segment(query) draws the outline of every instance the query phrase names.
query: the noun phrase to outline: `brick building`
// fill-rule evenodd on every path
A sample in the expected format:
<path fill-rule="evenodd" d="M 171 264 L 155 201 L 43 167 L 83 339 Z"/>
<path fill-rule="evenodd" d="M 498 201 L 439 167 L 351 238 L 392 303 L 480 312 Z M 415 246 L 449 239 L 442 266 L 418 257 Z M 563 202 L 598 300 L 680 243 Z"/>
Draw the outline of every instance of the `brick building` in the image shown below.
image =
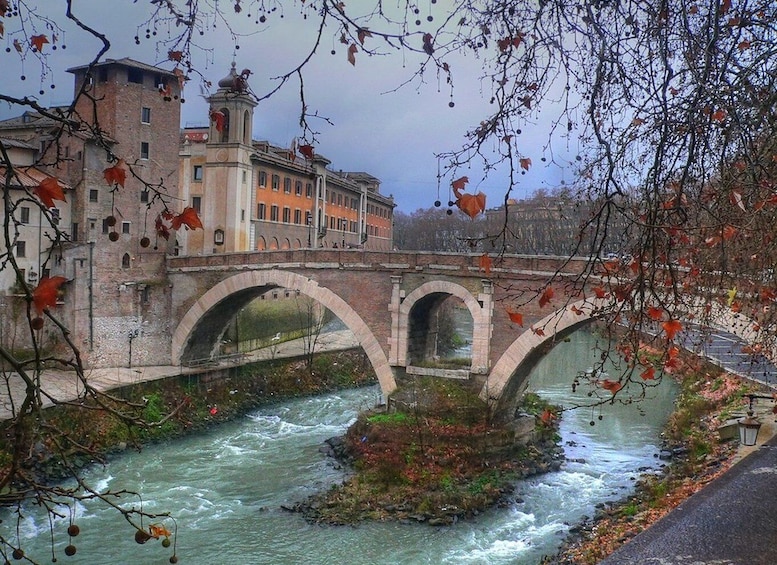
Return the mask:
<path fill-rule="evenodd" d="M 334 171 L 329 168 L 330 162 L 319 154 L 308 160 L 292 149 L 273 146 L 269 142 L 253 140 L 251 134 L 256 101 L 246 91 L 247 74 L 238 75 L 234 62 L 231 72 L 218 83 L 218 91 L 209 97 L 211 122 L 208 128 L 186 128 L 181 132 L 180 166 L 181 198 L 200 213 L 205 229 L 187 232 L 178 236 L 185 254 L 206 254 L 250 250 L 306 248 L 313 247 L 360 247 L 379 250 L 392 249 L 393 199 L 380 194 L 380 180 L 367 173 Z"/>

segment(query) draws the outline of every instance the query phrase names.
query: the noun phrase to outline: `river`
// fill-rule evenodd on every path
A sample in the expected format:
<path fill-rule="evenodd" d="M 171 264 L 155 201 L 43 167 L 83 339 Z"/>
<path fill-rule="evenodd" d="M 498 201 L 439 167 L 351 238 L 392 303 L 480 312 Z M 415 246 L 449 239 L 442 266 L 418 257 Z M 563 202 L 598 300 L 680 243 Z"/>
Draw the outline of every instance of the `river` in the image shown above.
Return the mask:
<path fill-rule="evenodd" d="M 568 462 L 561 470 L 519 483 L 515 496 L 520 500 L 503 509 L 493 509 L 472 520 L 441 528 L 415 524 L 368 523 L 355 527 L 327 527 L 308 525 L 300 516 L 280 509 L 340 480 L 343 476 L 317 451 L 323 440 L 343 432 L 359 411 L 373 405 L 379 390 L 373 387 L 296 400 L 262 409 L 236 422 L 220 426 L 203 434 L 125 454 L 106 466 L 87 471 L 87 480 L 100 489 L 129 489 L 142 491 L 144 508 L 150 511 L 170 510 L 178 521 L 177 552 L 179 563 L 196 565 L 267 564 L 375 564 L 536 564 L 544 554 L 554 553 L 571 525 L 594 512 L 596 503 L 626 496 L 641 468 L 658 466 L 657 445 L 660 429 L 670 412 L 674 390 L 668 379 L 639 410 L 635 407 L 607 407 L 600 422 L 590 409 L 566 411 L 560 428 L 568 457 L 579 462 Z M 64 557 L 67 523 L 62 519 L 55 524 L 59 563 L 152 565 L 167 563 L 172 552 L 153 540 L 141 546 L 134 542 L 132 530 L 115 511 L 90 502 L 74 509 L 81 534 L 73 540 L 79 551 L 74 557 Z M 588 332 L 576 332 L 568 343 L 560 343 L 533 371 L 531 388 L 554 402 L 569 405 L 573 400 L 570 388 L 571 377 L 594 363 L 596 338 Z M 47 516 L 36 507 L 30 507 L 20 525 L 19 534 L 27 554 L 43 562 L 51 562 Z M 9 529 L 15 518 L 5 515 L 2 524 Z M 123 504 L 138 504 L 128 499 Z"/>

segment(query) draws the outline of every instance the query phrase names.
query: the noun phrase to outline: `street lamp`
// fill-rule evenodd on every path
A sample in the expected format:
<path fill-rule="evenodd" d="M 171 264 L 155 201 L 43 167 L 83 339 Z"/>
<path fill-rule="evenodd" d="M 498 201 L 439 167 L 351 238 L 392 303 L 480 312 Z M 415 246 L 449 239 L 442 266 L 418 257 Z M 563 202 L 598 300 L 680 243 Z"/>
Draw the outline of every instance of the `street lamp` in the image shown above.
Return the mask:
<path fill-rule="evenodd" d="M 752 446 L 756 444 L 756 442 L 761 423 L 754 415 L 752 407 L 754 398 L 755 395 L 747 395 L 749 399 L 749 403 L 747 416 L 739 420 L 738 424 L 740 443 L 745 446 Z"/>

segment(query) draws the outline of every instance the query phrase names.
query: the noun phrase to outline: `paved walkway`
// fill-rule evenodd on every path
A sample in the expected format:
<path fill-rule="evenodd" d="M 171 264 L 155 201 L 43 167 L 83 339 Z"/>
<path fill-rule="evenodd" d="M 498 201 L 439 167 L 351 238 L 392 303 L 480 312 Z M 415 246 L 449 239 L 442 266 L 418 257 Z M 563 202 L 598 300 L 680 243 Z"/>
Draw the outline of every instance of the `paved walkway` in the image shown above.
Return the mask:
<path fill-rule="evenodd" d="M 185 374 L 194 374 L 218 367 L 222 367 L 254 361 L 282 358 L 296 357 L 304 354 L 306 346 L 302 338 L 284 342 L 205 367 L 167 366 L 150 366 L 123 368 L 88 369 L 85 375 L 89 384 L 99 391 L 107 391 L 123 386 Z M 41 375 L 41 389 L 45 394 L 59 401 L 75 400 L 83 393 L 83 385 L 73 371 L 45 370 Z M 339 330 L 320 334 L 315 348 L 315 352 L 351 349 L 359 345 L 351 330 Z M 18 404 L 24 397 L 24 382 L 17 376 L 11 373 L 8 389 L 0 386 L 0 420 L 12 417 L 12 400 Z M 53 401 L 44 401 L 44 406 L 52 405 Z"/>

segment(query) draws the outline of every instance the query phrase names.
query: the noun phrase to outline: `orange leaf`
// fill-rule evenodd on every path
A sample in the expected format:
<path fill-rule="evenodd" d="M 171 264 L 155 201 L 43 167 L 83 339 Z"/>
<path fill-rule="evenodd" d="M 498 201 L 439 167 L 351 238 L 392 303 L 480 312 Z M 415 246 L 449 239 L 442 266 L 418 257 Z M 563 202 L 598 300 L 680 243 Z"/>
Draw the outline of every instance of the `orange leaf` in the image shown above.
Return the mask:
<path fill-rule="evenodd" d="M 492 261 L 488 254 L 484 253 L 479 260 L 479 269 L 485 272 L 487 275 L 491 273 Z"/>
<path fill-rule="evenodd" d="M 105 179 L 108 184 L 113 185 L 115 184 L 123 187 L 126 179 L 126 169 L 124 168 L 125 162 L 120 159 L 114 166 L 104 169 L 103 174 Z"/>
<path fill-rule="evenodd" d="M 539 300 L 539 305 L 541 308 L 550 302 L 554 295 L 554 291 L 552 287 L 547 287 L 543 292 Z"/>
<path fill-rule="evenodd" d="M 750 48 L 751 47 L 751 43 L 748 39 L 741 41 L 737 46 L 740 51 L 744 51 Z"/>
<path fill-rule="evenodd" d="M 557 417 L 551 409 L 547 408 L 541 413 L 540 418 L 541 422 L 546 426 L 552 426 L 553 422 L 555 421 Z"/>
<path fill-rule="evenodd" d="M 160 537 L 168 537 L 173 534 L 163 526 L 159 524 L 149 524 L 149 532 L 151 536 L 158 539 Z"/>
<path fill-rule="evenodd" d="M 41 52 L 44 44 L 48 44 L 49 41 L 46 35 L 41 34 L 39 35 L 35 35 L 30 38 L 31 43 L 35 49 L 39 52 Z"/>
<path fill-rule="evenodd" d="M 59 276 L 53 277 L 43 277 L 32 294 L 33 302 L 36 309 L 41 313 L 51 307 L 55 306 L 60 286 L 68 280 L 65 277 Z"/>
<path fill-rule="evenodd" d="M 360 28 L 357 33 L 357 36 L 359 41 L 361 45 L 363 45 L 365 39 L 372 36 L 371 32 L 366 28 Z"/>
<path fill-rule="evenodd" d="M 480 213 L 485 210 L 485 194 L 480 192 L 475 195 L 465 194 L 467 193 L 461 195 L 456 202 L 456 204 L 461 210 L 463 212 L 473 219 Z"/>
<path fill-rule="evenodd" d="M 512 311 L 512 310 L 508 308 L 507 311 L 509 317 L 512 322 L 517 324 L 522 327 L 523 327 L 523 318 L 521 313 L 520 312 Z"/>
<path fill-rule="evenodd" d="M 172 50 L 168 52 L 168 59 L 172 61 L 181 62 L 183 54 L 183 52 L 181 51 L 172 51 Z"/>
<path fill-rule="evenodd" d="M 51 208 L 55 208 L 54 200 L 66 201 L 63 189 L 55 177 L 46 177 L 37 187 L 33 188 L 33 192 L 37 195 L 46 207 Z"/>
<path fill-rule="evenodd" d="M 355 43 L 349 45 L 347 55 L 348 62 L 354 66 L 356 62 L 355 55 L 358 51 L 358 47 Z"/>
<path fill-rule="evenodd" d="M 652 320 L 657 321 L 661 319 L 663 315 L 664 310 L 659 307 L 652 306 L 648 308 L 647 313 L 648 317 Z"/>
<path fill-rule="evenodd" d="M 674 339 L 676 333 L 682 330 L 682 324 L 677 320 L 670 320 L 662 323 L 662 327 L 666 334 L 667 339 L 670 340 Z"/>
<path fill-rule="evenodd" d="M 577 315 L 581 315 L 585 313 L 584 312 L 583 310 L 578 308 L 574 305 L 572 305 L 570 309 L 571 311 Z"/>
<path fill-rule="evenodd" d="M 726 119 L 727 115 L 726 111 L 722 109 L 718 109 L 718 110 L 714 112 L 711 116 L 713 120 L 720 122 L 722 122 Z"/>
<path fill-rule="evenodd" d="M 309 144 L 302 144 L 304 145 L 299 145 L 298 149 L 299 153 L 303 155 L 307 159 L 312 160 L 314 156 L 314 147 Z"/>
<path fill-rule="evenodd" d="M 529 169 L 531 165 L 531 159 L 529 158 L 521 158 L 520 160 L 519 158 L 520 167 L 525 170 L 529 170 Z"/>
<path fill-rule="evenodd" d="M 169 240 L 170 235 L 170 231 L 168 227 L 164 222 L 161 215 L 156 218 L 155 223 L 155 228 L 156 234 L 160 237 L 164 238 L 165 240 Z"/>
<path fill-rule="evenodd" d="M 201 221 L 195 209 L 191 207 L 187 207 L 178 215 L 171 219 L 172 229 L 178 230 L 183 224 L 189 229 L 203 228 Z"/>
<path fill-rule="evenodd" d="M 211 121 L 215 122 L 215 127 L 218 132 L 223 132 L 225 125 L 225 117 L 224 113 L 215 110 L 211 110 L 209 114 Z"/>
<path fill-rule="evenodd" d="M 21 53 L 23 51 L 23 47 L 21 43 L 20 43 L 18 39 L 14 39 L 13 44 L 13 45 L 17 52 Z"/>
<path fill-rule="evenodd" d="M 451 182 L 451 185 L 455 195 L 457 198 L 461 197 L 461 192 L 464 190 L 466 183 L 470 182 L 467 176 L 463 176 Z"/>
<path fill-rule="evenodd" d="M 532 327 L 531 329 L 533 333 L 541 337 L 545 336 L 545 332 L 544 331 L 542 328 L 538 328 Z"/>
<path fill-rule="evenodd" d="M 655 378 L 655 371 L 654 367 L 651 366 L 644 370 L 640 375 L 640 377 L 644 380 L 654 380 Z"/>
<path fill-rule="evenodd" d="M 604 389 L 609 391 L 614 394 L 621 389 L 623 385 L 619 381 L 615 381 L 608 379 L 604 379 L 600 384 Z"/>

